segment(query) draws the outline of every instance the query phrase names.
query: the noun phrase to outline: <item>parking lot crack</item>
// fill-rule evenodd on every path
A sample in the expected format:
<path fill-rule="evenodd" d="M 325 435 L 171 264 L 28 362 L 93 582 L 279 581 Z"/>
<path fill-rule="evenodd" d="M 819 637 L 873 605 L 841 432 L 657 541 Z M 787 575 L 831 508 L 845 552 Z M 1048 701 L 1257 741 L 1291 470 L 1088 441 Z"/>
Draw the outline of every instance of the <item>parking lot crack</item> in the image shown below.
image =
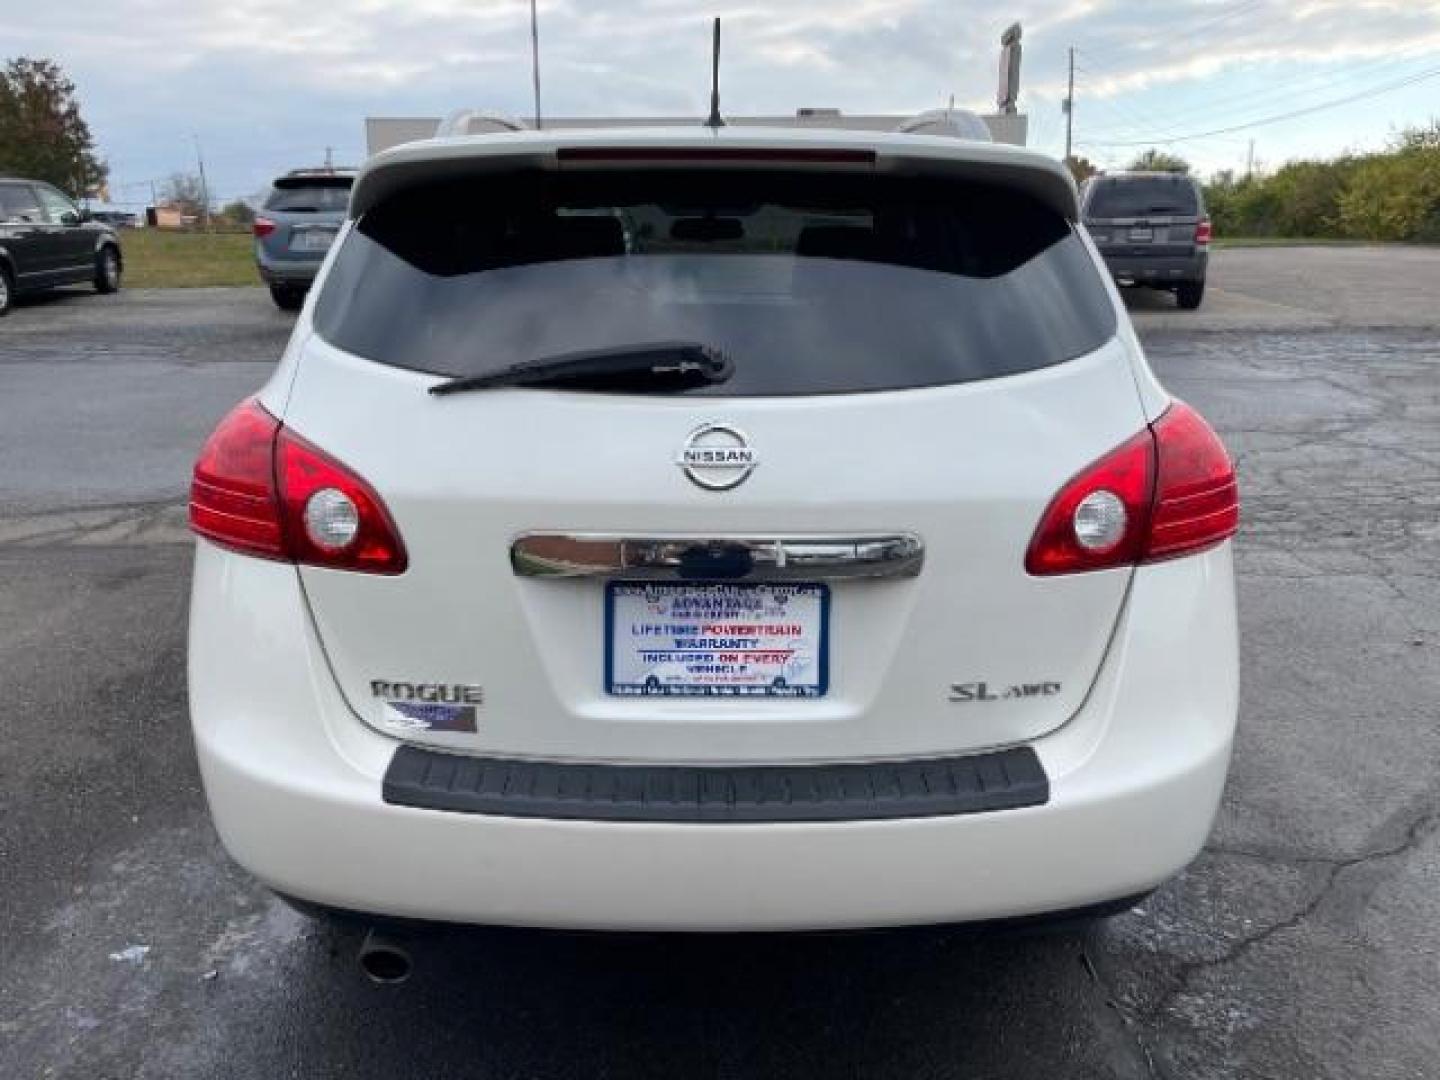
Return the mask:
<path fill-rule="evenodd" d="M 1235 964 L 1273 938 L 1299 927 L 1315 916 L 1336 892 L 1348 873 L 1359 868 L 1405 857 L 1440 827 L 1440 809 L 1428 805 L 1405 825 L 1398 841 L 1351 855 L 1331 857 L 1225 847 L 1214 845 L 1205 849 L 1212 854 L 1318 868 L 1317 879 L 1307 899 L 1289 915 L 1233 940 L 1219 955 L 1185 962 L 1177 968 L 1171 985 L 1143 1014 L 1148 1018 L 1155 1018 L 1166 1012 L 1175 1001 L 1188 991 L 1201 973 Z"/>
<path fill-rule="evenodd" d="M 1082 944 L 1080 952 L 1080 961 L 1090 980 L 1101 995 L 1103 1007 L 1117 1018 L 1126 1042 L 1132 1046 L 1138 1060 L 1144 1067 L 1145 1075 L 1153 1080 L 1168 1080 L 1167 1074 L 1161 1067 L 1142 1030 L 1140 1023 L 1102 975 L 1091 957 L 1087 948 Z"/>
<path fill-rule="evenodd" d="M 70 509 L 0 519 L 0 546 L 31 547 L 75 546 L 127 546 L 188 541 L 185 519 L 186 509 L 184 502 L 166 500 Z"/>
<path fill-rule="evenodd" d="M 1171 986 L 1142 1013 L 1148 1019 L 1155 1019 L 1168 1012 L 1177 999 L 1189 991 L 1195 980 L 1202 973 L 1231 965 L 1242 960 L 1254 950 L 1272 938 L 1298 927 L 1315 913 L 1333 888 L 1339 869 L 1338 865 L 1327 865 L 1323 869 L 1318 883 L 1305 903 L 1288 916 L 1235 939 L 1217 956 L 1187 961 L 1178 965 Z"/>

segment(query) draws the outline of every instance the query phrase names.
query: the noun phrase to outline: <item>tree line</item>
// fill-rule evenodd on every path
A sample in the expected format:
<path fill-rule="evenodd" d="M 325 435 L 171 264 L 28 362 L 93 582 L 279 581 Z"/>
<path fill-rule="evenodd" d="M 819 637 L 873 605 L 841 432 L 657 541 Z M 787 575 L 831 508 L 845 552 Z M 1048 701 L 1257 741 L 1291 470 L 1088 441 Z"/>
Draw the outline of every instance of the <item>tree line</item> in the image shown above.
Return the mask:
<path fill-rule="evenodd" d="M 1206 200 L 1218 235 L 1269 237 L 1303 237 L 1440 243 L 1440 122 L 1432 122 L 1428 127 L 1408 129 L 1396 137 L 1385 151 L 1365 154 L 1349 154 L 1328 161 L 1294 161 L 1265 176 L 1243 177 L 1227 171 L 1215 174 L 1204 187 Z"/>

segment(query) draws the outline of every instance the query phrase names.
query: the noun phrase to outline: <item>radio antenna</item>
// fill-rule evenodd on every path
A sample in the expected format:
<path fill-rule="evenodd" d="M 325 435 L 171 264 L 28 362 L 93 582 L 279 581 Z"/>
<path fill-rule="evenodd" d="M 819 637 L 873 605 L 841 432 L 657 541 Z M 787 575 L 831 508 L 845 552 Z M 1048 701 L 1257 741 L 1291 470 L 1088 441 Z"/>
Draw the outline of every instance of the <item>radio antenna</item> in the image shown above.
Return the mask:
<path fill-rule="evenodd" d="M 713 24 L 712 87 L 710 113 L 704 125 L 715 130 L 726 125 L 721 116 L 719 104 L 719 70 L 720 48 L 720 31 L 721 21 L 720 17 L 714 17 Z"/>

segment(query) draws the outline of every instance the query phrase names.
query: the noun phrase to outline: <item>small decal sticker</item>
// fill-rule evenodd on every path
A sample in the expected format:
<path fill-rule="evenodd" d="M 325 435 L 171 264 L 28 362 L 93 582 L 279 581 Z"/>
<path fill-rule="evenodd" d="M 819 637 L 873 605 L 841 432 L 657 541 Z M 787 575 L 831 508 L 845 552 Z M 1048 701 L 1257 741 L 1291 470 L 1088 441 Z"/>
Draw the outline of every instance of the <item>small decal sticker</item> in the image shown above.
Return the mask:
<path fill-rule="evenodd" d="M 394 682 L 383 680 L 373 680 L 370 685 L 373 696 L 381 701 L 381 720 L 389 726 L 410 732 L 428 731 L 473 733 L 477 731 L 477 707 L 483 704 L 483 688 L 469 684 Z"/>
<path fill-rule="evenodd" d="M 383 704 L 385 723 L 411 731 L 432 731 L 473 733 L 477 731 L 476 711 L 474 706 L 461 706 L 437 703 L 428 703 L 387 701 Z"/>

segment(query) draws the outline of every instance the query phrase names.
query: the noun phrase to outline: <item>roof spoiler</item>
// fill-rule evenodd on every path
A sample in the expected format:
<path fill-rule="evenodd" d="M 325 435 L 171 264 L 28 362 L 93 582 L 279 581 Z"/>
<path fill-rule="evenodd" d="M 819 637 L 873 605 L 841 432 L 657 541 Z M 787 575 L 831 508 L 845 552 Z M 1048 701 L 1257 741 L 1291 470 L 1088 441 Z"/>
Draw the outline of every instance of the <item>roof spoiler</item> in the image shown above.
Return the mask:
<path fill-rule="evenodd" d="M 510 129 L 513 134 L 488 138 L 457 138 L 405 144 L 380 153 L 364 166 L 352 194 L 350 213 L 355 218 L 403 189 L 431 181 L 522 170 L 549 171 L 615 167 L 623 164 L 644 167 L 748 168 L 764 161 L 788 161 L 781 167 L 873 170 L 877 175 L 953 177 L 1022 191 L 1072 222 L 1079 216 L 1076 187 L 1068 169 L 1056 159 L 1040 153 L 969 138 L 937 137 L 923 127 L 906 135 L 856 131 L 728 127 L 719 141 L 710 129 L 597 129 L 585 131 Z"/>

